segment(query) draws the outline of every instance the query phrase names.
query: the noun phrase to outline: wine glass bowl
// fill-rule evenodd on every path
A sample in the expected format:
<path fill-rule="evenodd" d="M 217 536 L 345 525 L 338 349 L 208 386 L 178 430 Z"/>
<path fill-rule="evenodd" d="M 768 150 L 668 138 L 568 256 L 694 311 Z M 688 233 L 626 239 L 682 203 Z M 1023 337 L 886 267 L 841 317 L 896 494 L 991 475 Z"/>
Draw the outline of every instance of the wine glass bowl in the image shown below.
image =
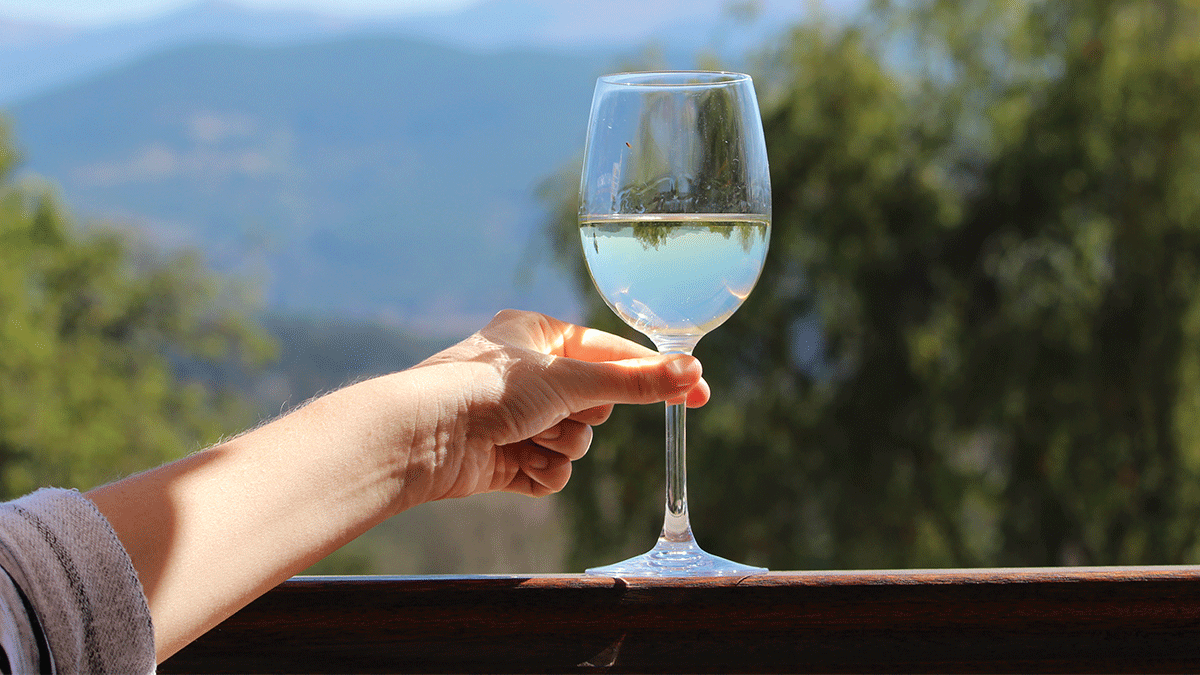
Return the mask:
<path fill-rule="evenodd" d="M 608 75 L 598 79 L 592 104 L 581 183 L 579 220 L 581 243 L 592 280 L 604 301 L 620 318 L 650 339 L 661 353 L 690 353 L 702 337 L 728 319 L 750 293 L 760 273 L 767 252 L 771 223 L 769 171 L 759 111 L 751 77 L 739 73 L 674 71 Z M 695 543 L 688 520 L 686 490 L 685 405 L 667 403 L 667 465 L 666 514 L 658 543 L 650 552 L 614 565 L 589 569 L 587 573 L 614 576 L 710 576 L 743 575 L 766 571 L 707 554 Z"/>
<path fill-rule="evenodd" d="M 760 273 L 767 248 L 770 222 L 759 215 L 725 214 L 638 214 L 590 218 L 581 222 L 580 234 L 587 264 L 595 285 L 605 302 L 623 321 L 650 338 L 660 352 L 690 352 L 700 338 L 730 317 L 748 295 Z"/>

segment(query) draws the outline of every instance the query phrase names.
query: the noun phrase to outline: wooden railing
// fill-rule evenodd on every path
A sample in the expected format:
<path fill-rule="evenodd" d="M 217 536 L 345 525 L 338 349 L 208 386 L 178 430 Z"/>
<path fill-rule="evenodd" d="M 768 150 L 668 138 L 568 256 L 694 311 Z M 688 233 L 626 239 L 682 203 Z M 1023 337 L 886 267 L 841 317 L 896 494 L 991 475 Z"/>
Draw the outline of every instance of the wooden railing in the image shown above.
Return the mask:
<path fill-rule="evenodd" d="M 1200 567 L 1143 567 L 839 572 L 776 572 L 744 578 L 671 581 L 621 580 L 580 576 L 521 576 L 296 578 L 278 587 L 160 666 L 162 673 L 609 672 L 1200 672 Z"/>

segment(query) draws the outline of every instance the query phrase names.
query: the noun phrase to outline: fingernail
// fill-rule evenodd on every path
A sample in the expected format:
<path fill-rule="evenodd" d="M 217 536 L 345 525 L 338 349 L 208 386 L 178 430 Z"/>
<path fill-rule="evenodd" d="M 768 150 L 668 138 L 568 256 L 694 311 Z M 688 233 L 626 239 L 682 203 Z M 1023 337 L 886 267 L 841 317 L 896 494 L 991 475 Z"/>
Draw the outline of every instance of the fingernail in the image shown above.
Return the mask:
<path fill-rule="evenodd" d="M 527 461 L 531 469 L 538 470 L 543 470 L 547 468 L 550 463 L 548 458 L 539 452 L 531 451 Z"/>
<path fill-rule="evenodd" d="M 693 358 L 682 356 L 672 360 L 667 363 L 668 372 L 678 381 L 691 381 L 700 374 L 701 367 L 699 361 Z"/>

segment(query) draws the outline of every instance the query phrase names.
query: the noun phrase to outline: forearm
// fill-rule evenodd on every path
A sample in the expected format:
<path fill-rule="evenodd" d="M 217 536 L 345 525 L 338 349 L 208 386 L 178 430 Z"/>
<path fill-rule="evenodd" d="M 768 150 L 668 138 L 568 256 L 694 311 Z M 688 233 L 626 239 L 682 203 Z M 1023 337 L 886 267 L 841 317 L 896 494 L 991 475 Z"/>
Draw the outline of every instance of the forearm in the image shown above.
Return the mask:
<path fill-rule="evenodd" d="M 208 450 L 87 493 L 112 524 L 130 554 L 145 589 L 154 621 L 158 656 L 161 661 L 265 591 L 307 567 L 402 508 L 398 497 L 421 473 L 408 471 L 415 426 L 395 418 L 402 411 L 420 410 L 418 404 L 396 404 L 406 394 L 396 376 L 365 382 L 326 396 L 285 417 Z"/>
<path fill-rule="evenodd" d="M 591 425 L 604 422 L 614 404 L 645 404 L 686 397 L 690 405 L 702 405 L 709 395 L 696 360 L 682 355 L 663 357 L 631 342 L 531 313 L 502 312 L 482 331 L 409 370 L 355 385 L 324 397 L 279 420 L 209 450 L 88 493 L 123 542 L 143 584 L 154 622 L 158 659 L 165 658 L 267 590 L 300 571 L 394 513 L 426 501 L 503 490 L 538 496 L 560 490 L 571 473 L 571 462 L 583 458 L 591 438 Z"/>

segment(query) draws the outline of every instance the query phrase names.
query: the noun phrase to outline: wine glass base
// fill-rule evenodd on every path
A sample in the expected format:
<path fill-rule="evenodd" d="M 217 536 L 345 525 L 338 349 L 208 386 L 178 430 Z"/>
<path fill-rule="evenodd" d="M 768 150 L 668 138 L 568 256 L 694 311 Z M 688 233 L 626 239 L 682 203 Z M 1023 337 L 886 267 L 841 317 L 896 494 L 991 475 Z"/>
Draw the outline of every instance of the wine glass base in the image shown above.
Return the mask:
<path fill-rule="evenodd" d="M 586 574 L 619 578 L 654 577 L 704 577 L 747 576 L 768 572 L 766 568 L 747 565 L 731 561 L 705 552 L 692 540 L 681 542 L 672 542 L 661 539 L 651 551 L 617 563 L 585 570 Z"/>

